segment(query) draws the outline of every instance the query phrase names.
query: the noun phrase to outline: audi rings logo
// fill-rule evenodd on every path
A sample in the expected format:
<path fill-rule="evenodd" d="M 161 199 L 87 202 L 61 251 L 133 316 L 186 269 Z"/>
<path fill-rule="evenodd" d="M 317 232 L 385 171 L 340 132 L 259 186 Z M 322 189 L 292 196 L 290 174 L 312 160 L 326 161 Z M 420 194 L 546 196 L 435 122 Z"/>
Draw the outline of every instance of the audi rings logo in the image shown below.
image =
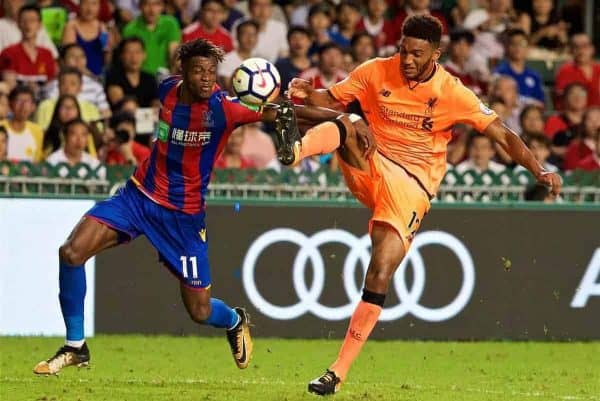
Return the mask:
<path fill-rule="evenodd" d="M 349 232 L 338 229 L 329 229 L 321 231 L 309 237 L 297 230 L 286 228 L 278 228 L 264 233 L 251 244 L 243 262 L 242 273 L 243 284 L 248 297 L 257 309 L 273 319 L 284 320 L 294 319 L 309 312 L 324 320 L 342 320 L 350 317 L 361 297 L 361 289 L 356 286 L 355 271 L 359 263 L 365 276 L 369 262 L 371 242 L 368 234 L 359 238 Z M 475 280 L 475 269 L 470 253 L 461 241 L 448 233 L 440 231 L 428 231 L 417 235 L 408 253 L 393 278 L 393 285 L 400 301 L 397 305 L 385 308 L 379 320 L 390 321 L 398 319 L 409 313 L 425 321 L 436 322 L 447 320 L 455 316 L 466 306 L 473 292 Z M 270 302 L 258 291 L 255 280 L 256 263 L 260 255 L 272 245 L 279 242 L 288 242 L 298 245 L 299 251 L 294 260 L 292 274 L 293 285 L 299 300 L 296 304 L 286 306 L 276 305 Z M 443 307 L 433 308 L 423 306 L 419 302 L 425 287 L 426 271 L 420 248 L 427 245 L 438 245 L 446 247 L 453 251 L 460 262 L 463 276 L 462 285 L 453 301 Z M 343 264 L 343 285 L 349 302 L 341 306 L 331 307 L 320 304 L 319 299 L 325 287 L 325 263 L 318 247 L 330 242 L 345 244 L 350 250 Z M 413 284 L 408 289 L 404 279 L 409 260 L 413 271 Z M 308 287 L 305 281 L 305 270 L 309 264 L 313 269 L 312 287 Z"/>

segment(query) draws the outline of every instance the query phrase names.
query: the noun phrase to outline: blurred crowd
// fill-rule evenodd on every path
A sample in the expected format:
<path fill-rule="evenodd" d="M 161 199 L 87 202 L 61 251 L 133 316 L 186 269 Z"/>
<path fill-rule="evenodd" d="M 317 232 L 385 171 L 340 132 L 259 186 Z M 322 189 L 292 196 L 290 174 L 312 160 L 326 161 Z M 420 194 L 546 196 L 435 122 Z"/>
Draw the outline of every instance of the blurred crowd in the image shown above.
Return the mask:
<path fill-rule="evenodd" d="M 402 23 L 410 15 L 431 13 L 442 21 L 444 28 L 442 65 L 482 98 L 528 145 L 548 171 L 600 170 L 600 63 L 595 60 L 595 45 L 584 31 L 584 0 L 575 0 L 473 0 L 340 0 L 279 0 L 133 0 L 2 0 L 0 23 L 0 160 L 77 164 L 136 165 L 148 156 L 157 117 L 157 85 L 163 77 L 178 71 L 174 55 L 180 43 L 203 37 L 222 47 L 227 56 L 218 71 L 219 86 L 231 92 L 231 76 L 241 61 L 254 55 L 274 62 L 281 75 L 283 89 L 295 77 L 310 79 L 317 88 L 327 88 L 344 79 L 352 69 L 370 58 L 395 54 Z M 458 172 L 471 170 L 499 172 L 516 167 L 510 157 L 488 139 L 463 126 L 455 126 L 447 160 Z M 217 163 L 217 168 L 279 168 L 269 126 L 248 125 L 235 131 Z M 310 172 L 322 168 L 337 169 L 335 158 L 325 155 L 304 161 L 297 169 Z"/>

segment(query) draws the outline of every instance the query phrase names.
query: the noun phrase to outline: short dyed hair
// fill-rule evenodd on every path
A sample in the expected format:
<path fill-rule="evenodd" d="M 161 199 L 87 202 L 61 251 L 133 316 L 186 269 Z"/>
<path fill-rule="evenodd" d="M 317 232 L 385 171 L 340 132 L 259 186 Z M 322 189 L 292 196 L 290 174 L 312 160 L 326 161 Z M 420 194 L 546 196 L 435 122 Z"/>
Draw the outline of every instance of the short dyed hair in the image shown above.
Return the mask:
<path fill-rule="evenodd" d="M 436 17 L 429 15 L 414 15 L 407 18 L 402 27 L 402 35 L 406 37 L 410 37 L 428 41 L 430 43 L 436 47 L 439 47 L 443 29 L 442 23 Z"/>
<path fill-rule="evenodd" d="M 193 57 L 204 57 L 208 58 L 211 57 L 215 58 L 218 63 L 222 62 L 224 58 L 224 54 L 222 49 L 214 44 L 210 41 L 203 39 L 198 39 L 182 44 L 177 51 L 177 59 L 183 64 Z"/>

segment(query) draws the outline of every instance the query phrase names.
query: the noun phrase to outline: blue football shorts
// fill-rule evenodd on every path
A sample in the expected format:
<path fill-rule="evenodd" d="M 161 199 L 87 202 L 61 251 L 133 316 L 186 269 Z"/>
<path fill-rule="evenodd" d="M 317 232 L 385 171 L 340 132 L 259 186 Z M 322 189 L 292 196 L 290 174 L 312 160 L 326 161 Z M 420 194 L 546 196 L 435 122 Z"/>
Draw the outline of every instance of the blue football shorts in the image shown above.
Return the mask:
<path fill-rule="evenodd" d="M 175 210 L 171 210 L 156 203 L 139 190 L 132 181 L 128 181 L 126 185 L 110 198 L 98 203 L 86 213 L 86 217 L 94 219 L 118 231 L 120 243 L 132 240 L 140 235 L 145 235 L 158 252 L 159 260 L 185 285 L 194 289 L 205 289 L 211 286 L 210 270 L 208 256 L 208 239 L 206 231 L 204 212 L 191 215 Z"/>

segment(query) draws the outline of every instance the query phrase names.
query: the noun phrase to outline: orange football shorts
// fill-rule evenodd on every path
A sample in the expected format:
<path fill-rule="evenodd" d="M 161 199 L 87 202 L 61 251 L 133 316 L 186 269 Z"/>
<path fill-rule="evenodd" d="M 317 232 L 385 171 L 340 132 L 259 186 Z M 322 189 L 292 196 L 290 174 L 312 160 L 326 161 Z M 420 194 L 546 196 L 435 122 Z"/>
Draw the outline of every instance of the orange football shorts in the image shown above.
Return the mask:
<path fill-rule="evenodd" d="M 399 165 L 393 162 L 378 152 L 375 152 L 370 160 L 370 173 L 348 165 L 338 154 L 339 165 L 349 189 L 362 204 L 372 210 L 373 214 L 369 222 L 369 233 L 371 232 L 374 222 L 382 222 L 394 228 L 400 236 L 407 252 L 425 214 L 429 211 L 430 205 L 429 196 L 416 180 L 412 177 Z"/>

